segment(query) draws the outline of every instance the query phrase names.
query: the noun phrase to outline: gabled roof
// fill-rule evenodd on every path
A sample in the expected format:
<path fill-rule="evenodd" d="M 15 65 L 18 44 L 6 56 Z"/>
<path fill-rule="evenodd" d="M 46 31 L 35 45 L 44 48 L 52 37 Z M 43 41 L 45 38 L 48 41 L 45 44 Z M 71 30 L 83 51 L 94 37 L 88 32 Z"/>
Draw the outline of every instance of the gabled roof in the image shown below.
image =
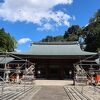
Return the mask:
<path fill-rule="evenodd" d="M 100 61 L 98 57 L 96 60 L 95 58 L 95 62 L 98 64 L 100 64 Z"/>
<path fill-rule="evenodd" d="M 14 58 L 12 57 L 8 57 L 5 55 L 0 55 L 0 64 L 3 64 L 8 63 L 14 60 Z"/>
<path fill-rule="evenodd" d="M 18 53 L 18 54 L 27 55 L 40 55 L 38 56 L 42 55 L 47 56 L 47 55 L 54 56 L 54 55 L 58 56 L 56 55 L 61 56 L 59 55 L 63 56 L 64 54 L 64 56 L 69 55 L 67 56 L 74 55 L 95 55 L 96 53 L 82 51 L 79 44 L 73 43 L 72 44 L 70 43 L 63 42 L 65 43 L 61 42 L 62 43 L 56 43 L 52 42 L 54 43 L 50 43 L 46 42 L 48 43 L 44 42 L 46 43 L 38 42 L 40 43 L 33 43 L 30 49 L 26 52 L 22 53 Z"/>

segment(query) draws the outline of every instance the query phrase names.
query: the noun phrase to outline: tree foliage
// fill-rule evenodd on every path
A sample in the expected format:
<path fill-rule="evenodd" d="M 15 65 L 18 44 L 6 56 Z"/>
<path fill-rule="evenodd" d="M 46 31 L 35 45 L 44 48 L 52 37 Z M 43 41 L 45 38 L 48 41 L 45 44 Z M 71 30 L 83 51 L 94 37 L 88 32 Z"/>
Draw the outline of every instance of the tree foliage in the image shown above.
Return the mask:
<path fill-rule="evenodd" d="M 71 41 L 78 41 L 78 38 L 81 33 L 82 29 L 77 25 L 71 25 L 73 26 L 69 27 L 67 31 L 66 30 L 63 36 L 48 36 L 40 41 L 44 42 L 58 42 Z"/>
<path fill-rule="evenodd" d="M 81 33 L 82 30 L 79 25 L 71 25 L 73 26 L 69 27 L 67 31 L 65 31 L 64 36 L 64 38 L 68 41 L 78 41 L 78 38 Z"/>
<path fill-rule="evenodd" d="M 95 14 L 93 18 L 92 16 L 92 22 L 89 22 L 89 25 L 87 26 L 83 29 L 83 33 L 85 34 L 87 38 L 86 39 L 86 43 L 87 45 L 85 50 L 88 51 L 94 51 L 92 52 L 97 51 L 98 48 L 100 48 L 100 8 Z M 91 20 L 91 19 L 90 18 L 90 20 Z"/>
<path fill-rule="evenodd" d="M 48 36 L 40 41 L 45 42 L 61 42 L 62 41 L 63 43 L 64 39 L 63 36 Z"/>
<path fill-rule="evenodd" d="M 96 22 L 100 22 L 100 10 L 99 8 L 92 18 L 90 18 L 89 22 L 90 24 Z"/>
<path fill-rule="evenodd" d="M 16 47 L 16 43 L 17 43 L 14 37 L 11 36 L 10 33 L 6 33 L 4 29 L 2 29 L 4 28 L 0 29 L 0 51 L 8 51 L 9 52 L 14 51 L 15 47 Z"/>

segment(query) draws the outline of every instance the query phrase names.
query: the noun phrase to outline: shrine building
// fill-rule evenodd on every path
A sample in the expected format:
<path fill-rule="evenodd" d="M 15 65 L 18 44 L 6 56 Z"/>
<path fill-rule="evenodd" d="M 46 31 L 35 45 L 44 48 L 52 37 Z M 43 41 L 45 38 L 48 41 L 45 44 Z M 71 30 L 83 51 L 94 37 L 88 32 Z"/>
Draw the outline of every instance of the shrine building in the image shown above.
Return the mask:
<path fill-rule="evenodd" d="M 89 57 L 93 55 L 96 55 L 96 53 L 88 52 L 81 50 L 80 45 L 76 42 L 36 42 L 34 43 L 33 43 L 29 50 L 27 52 L 15 53 L 14 54 L 24 59 L 26 59 L 30 61 L 35 64 L 35 77 L 38 79 L 69 79 L 73 78 L 74 72 L 74 68 L 73 64 L 79 62 L 81 60 L 87 58 L 85 57 Z"/>

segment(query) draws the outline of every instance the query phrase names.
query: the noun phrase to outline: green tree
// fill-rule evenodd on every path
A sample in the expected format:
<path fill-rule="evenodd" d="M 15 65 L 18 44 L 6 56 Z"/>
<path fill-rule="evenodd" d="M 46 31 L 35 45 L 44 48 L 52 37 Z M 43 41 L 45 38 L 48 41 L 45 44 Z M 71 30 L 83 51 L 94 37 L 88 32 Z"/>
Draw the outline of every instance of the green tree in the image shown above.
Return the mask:
<path fill-rule="evenodd" d="M 64 35 L 64 39 L 66 39 L 68 41 L 77 41 L 79 36 L 80 35 L 82 30 L 79 25 L 71 25 L 73 26 L 69 27 L 67 31 L 65 31 Z"/>
<path fill-rule="evenodd" d="M 100 48 L 100 8 L 90 20 L 89 25 L 87 26 L 83 29 L 83 33 L 85 34 L 87 38 L 86 39 L 86 43 L 87 45 L 85 50 L 88 51 L 92 51 L 93 52 L 97 51 L 98 48 Z"/>
<path fill-rule="evenodd" d="M 69 34 L 67 38 L 67 41 L 78 41 L 79 36 L 77 34 L 71 33 L 73 34 Z"/>
<path fill-rule="evenodd" d="M 8 32 L 7 34 L 3 28 L 1 29 L 0 30 L 0 51 L 8 51 L 9 52 L 14 51 L 15 47 L 16 49 L 16 44 L 17 42 L 14 37 L 12 37 Z"/>
<path fill-rule="evenodd" d="M 64 40 L 63 36 L 48 36 L 40 41 L 45 42 L 59 42 L 64 41 Z"/>
<path fill-rule="evenodd" d="M 99 8 L 92 18 L 90 18 L 89 23 L 90 24 L 96 22 L 100 22 L 100 10 Z"/>

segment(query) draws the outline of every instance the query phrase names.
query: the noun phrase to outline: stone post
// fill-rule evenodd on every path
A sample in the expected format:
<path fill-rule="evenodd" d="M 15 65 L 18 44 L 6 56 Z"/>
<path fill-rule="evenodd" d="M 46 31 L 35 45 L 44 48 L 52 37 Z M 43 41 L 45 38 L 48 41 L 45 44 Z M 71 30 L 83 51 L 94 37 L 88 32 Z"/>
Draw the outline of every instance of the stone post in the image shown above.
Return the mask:
<path fill-rule="evenodd" d="M 16 81 L 17 83 L 21 80 L 19 80 L 19 75 L 21 72 L 20 73 L 19 63 L 16 71 L 17 76 L 16 77 Z"/>
<path fill-rule="evenodd" d="M 5 74 L 6 77 L 5 78 L 6 80 L 4 81 L 9 82 L 9 76 L 10 70 L 9 69 L 9 65 L 5 68 L 5 72 L 6 76 Z"/>

